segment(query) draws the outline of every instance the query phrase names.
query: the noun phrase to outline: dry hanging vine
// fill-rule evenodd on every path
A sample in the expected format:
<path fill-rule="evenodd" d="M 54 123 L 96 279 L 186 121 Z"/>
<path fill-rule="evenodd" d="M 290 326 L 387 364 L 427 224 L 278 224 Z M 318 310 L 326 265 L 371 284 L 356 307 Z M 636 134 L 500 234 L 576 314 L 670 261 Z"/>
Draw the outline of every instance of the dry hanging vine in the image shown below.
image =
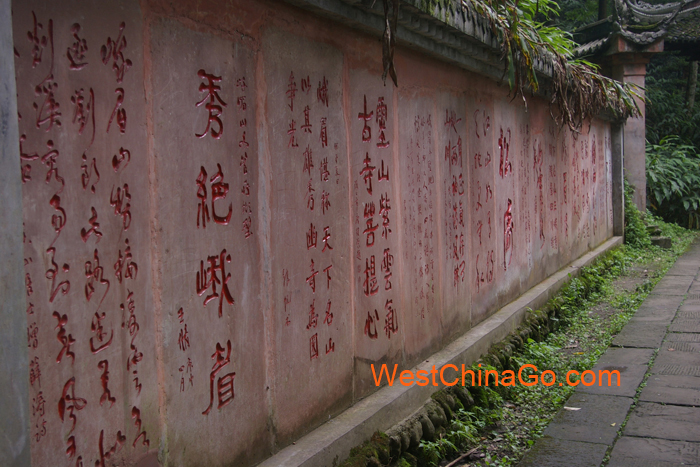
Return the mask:
<path fill-rule="evenodd" d="M 507 77 L 514 98 L 520 95 L 524 100 L 527 87 L 535 93 L 540 87 L 537 68 L 538 61 L 551 67 L 551 89 L 550 112 L 554 121 L 578 131 L 586 120 L 606 110 L 613 112 L 619 119 L 641 115 L 636 99 L 641 97 L 637 86 L 627 83 L 621 83 L 598 73 L 594 64 L 581 60 L 571 60 L 575 45 L 567 33 L 555 27 L 549 27 L 535 19 L 559 13 L 555 0 L 424 0 L 421 9 L 434 16 L 435 9 L 453 10 L 459 8 L 468 10 L 476 21 L 483 20 L 499 42 L 505 67 L 503 78 Z M 396 83 L 393 58 L 396 21 L 392 22 L 388 1 L 392 2 L 394 19 L 398 14 L 398 0 L 384 0 L 385 25 L 383 59 L 385 77 L 388 69 Z"/>
<path fill-rule="evenodd" d="M 533 19 L 539 12 L 547 16 L 557 11 L 556 3 L 551 0 L 463 0 L 462 4 L 478 14 L 487 21 L 493 34 L 500 39 L 502 58 L 507 61 L 504 76 L 508 74 L 508 80 L 515 97 L 520 95 L 525 99 L 524 91 L 527 86 L 534 91 L 540 89 L 535 64 L 538 59 L 551 65 L 552 95 L 550 102 L 552 117 L 557 122 L 574 130 L 580 129 L 584 121 L 607 109 L 622 118 L 642 115 L 635 98 L 641 98 L 637 87 L 628 83 L 621 83 L 598 73 L 593 65 L 583 60 L 570 60 L 574 47 L 573 41 L 561 30 L 538 23 Z"/>
<path fill-rule="evenodd" d="M 386 81 L 387 73 L 390 75 L 395 86 L 398 86 L 396 73 L 393 60 L 395 48 L 395 36 L 398 22 L 399 4 L 399 0 L 383 0 L 385 28 L 383 36 L 383 71 L 382 78 L 385 85 Z"/>

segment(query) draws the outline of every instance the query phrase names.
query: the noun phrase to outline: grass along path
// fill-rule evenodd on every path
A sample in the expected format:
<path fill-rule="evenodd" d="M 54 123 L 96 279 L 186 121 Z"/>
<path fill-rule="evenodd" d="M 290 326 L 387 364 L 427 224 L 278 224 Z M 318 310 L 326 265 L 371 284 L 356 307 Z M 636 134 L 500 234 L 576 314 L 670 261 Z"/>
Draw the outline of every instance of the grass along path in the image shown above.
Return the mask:
<path fill-rule="evenodd" d="M 533 364 L 541 371 L 550 370 L 555 373 L 557 381 L 564 381 L 568 370 L 582 371 L 592 368 L 636 310 L 653 287 L 696 237 L 696 234 L 673 225 L 658 222 L 664 235 L 673 237 L 673 249 L 663 250 L 657 247 L 634 248 L 625 246 L 611 253 L 590 267 L 578 278 L 574 278 L 549 305 L 558 307 L 559 330 L 548 335 L 541 343 L 529 339 L 521 352 L 510 358 L 518 365 Z M 529 387 L 517 384 L 509 386 L 471 388 L 481 403 L 468 411 L 461 408 L 449 427 L 433 442 L 423 441 L 415 456 L 406 454 L 396 465 L 443 466 L 505 466 L 516 465 L 564 404 L 575 388 L 556 384 L 549 387 L 539 384 Z"/>

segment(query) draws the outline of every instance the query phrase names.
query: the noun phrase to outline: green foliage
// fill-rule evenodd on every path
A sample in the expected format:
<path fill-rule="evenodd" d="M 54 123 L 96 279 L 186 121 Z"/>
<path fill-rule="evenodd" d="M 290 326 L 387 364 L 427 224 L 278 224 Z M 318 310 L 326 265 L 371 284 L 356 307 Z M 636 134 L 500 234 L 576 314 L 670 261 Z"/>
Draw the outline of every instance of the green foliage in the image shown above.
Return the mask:
<path fill-rule="evenodd" d="M 524 96 L 526 86 L 536 92 L 540 86 L 538 78 L 543 63 L 549 65 L 552 92 L 550 104 L 558 111 L 552 115 L 560 124 L 567 125 L 573 130 L 579 129 L 585 120 L 607 109 L 622 117 L 640 115 L 635 98 L 638 94 L 635 87 L 627 83 L 623 84 L 599 74 L 591 63 L 580 60 L 571 60 L 575 45 L 569 33 L 547 23 L 549 19 L 558 15 L 559 5 L 553 0 L 469 0 L 463 3 L 486 20 L 493 33 L 500 40 L 503 59 L 506 63 L 504 74 L 508 79 L 513 94 Z"/>
<path fill-rule="evenodd" d="M 686 144 L 691 144 L 700 150 L 700 98 L 696 98 L 694 108 L 688 113 L 687 108 L 686 93 L 688 60 L 676 52 L 666 52 L 652 56 L 645 79 L 647 100 L 646 109 L 646 139 L 653 144 L 661 144 L 661 140 L 668 135 L 676 135 Z"/>
<path fill-rule="evenodd" d="M 624 200 L 625 220 L 625 224 L 624 239 L 626 244 L 634 248 L 647 248 L 651 246 L 651 242 L 649 234 L 643 221 L 641 214 L 632 200 L 634 188 L 625 180 Z"/>
<path fill-rule="evenodd" d="M 646 153 L 647 197 L 651 210 L 660 215 L 668 222 L 672 222 L 691 228 L 700 228 L 700 156 L 694 146 L 684 144 L 676 135 L 662 138 L 659 144 L 647 144 Z"/>

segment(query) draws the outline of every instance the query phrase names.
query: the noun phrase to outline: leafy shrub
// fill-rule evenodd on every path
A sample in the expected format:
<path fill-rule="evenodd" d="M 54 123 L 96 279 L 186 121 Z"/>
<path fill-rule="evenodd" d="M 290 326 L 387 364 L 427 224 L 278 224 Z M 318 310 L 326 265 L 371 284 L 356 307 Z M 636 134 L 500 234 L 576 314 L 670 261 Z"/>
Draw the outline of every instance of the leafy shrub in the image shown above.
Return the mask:
<path fill-rule="evenodd" d="M 647 248 L 651 246 L 651 242 L 649 234 L 643 222 L 641 214 L 632 200 L 634 188 L 625 179 L 624 202 L 625 225 L 624 238 L 625 243 L 633 248 Z"/>
<path fill-rule="evenodd" d="M 677 136 L 669 136 L 662 139 L 659 144 L 647 144 L 646 153 L 647 191 L 648 204 L 652 210 L 668 222 L 672 222 L 691 228 L 700 228 L 700 156 L 694 146 L 684 144 Z"/>

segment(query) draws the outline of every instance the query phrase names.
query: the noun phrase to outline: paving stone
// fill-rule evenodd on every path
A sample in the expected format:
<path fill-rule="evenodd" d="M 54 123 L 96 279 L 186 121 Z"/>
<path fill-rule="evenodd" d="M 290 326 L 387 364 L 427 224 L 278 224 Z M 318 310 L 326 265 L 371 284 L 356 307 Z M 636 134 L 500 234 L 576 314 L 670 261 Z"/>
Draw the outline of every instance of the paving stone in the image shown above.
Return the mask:
<path fill-rule="evenodd" d="M 546 435 L 539 439 L 518 465 L 518 467 L 560 467 L 564 465 L 568 467 L 598 467 L 602 462 L 608 447 L 606 444 L 596 444 L 576 441 L 556 439 Z"/>
<path fill-rule="evenodd" d="M 632 319 L 615 338 L 612 343 L 613 346 L 623 347 L 650 348 L 654 349 L 659 347 L 666 332 L 667 327 L 664 323 L 654 322 L 632 321 Z"/>
<path fill-rule="evenodd" d="M 689 405 L 700 406 L 700 377 L 690 376 L 671 376 L 651 375 L 640 395 L 640 401 L 655 402 L 679 405 Z"/>
<path fill-rule="evenodd" d="M 694 276 L 689 275 L 687 276 L 667 275 L 658 282 L 650 294 L 651 296 L 656 295 L 685 295 L 688 291 L 693 280 Z M 697 274 L 697 263 L 695 269 Z"/>
<path fill-rule="evenodd" d="M 609 348 L 600 358 L 598 362 L 592 369 L 597 379 L 594 385 L 588 386 L 581 384 L 577 385 L 577 391 L 592 394 L 600 394 L 633 397 L 645 374 L 648 368 L 648 364 L 654 353 L 654 349 L 620 348 Z M 599 381 L 600 371 L 616 371 L 620 373 L 619 384 L 616 376 L 612 375 L 612 386 L 605 375 L 603 381 Z"/>
<path fill-rule="evenodd" d="M 694 277 L 698 272 L 698 263 L 695 261 L 682 258 L 677 261 L 668 271 L 665 276 L 689 276 Z"/>
<path fill-rule="evenodd" d="M 684 302 L 679 308 L 678 312 L 696 312 L 700 311 L 700 304 L 693 302 Z"/>
<path fill-rule="evenodd" d="M 673 321 L 669 328 L 669 331 L 674 332 L 683 332 L 700 333 L 700 320 L 684 319 L 678 319 Z M 678 310 L 681 312 L 686 312 L 683 310 Z"/>
<path fill-rule="evenodd" d="M 679 342 L 664 341 L 661 348 L 663 351 L 672 352 L 676 351 L 680 352 L 684 352 L 695 353 L 700 354 L 700 338 L 698 341 L 677 341 Z M 685 334 L 692 336 L 698 336 L 699 339 L 700 335 L 696 334 Z"/>
<path fill-rule="evenodd" d="M 615 365 L 619 366 L 626 365 L 642 365 L 647 366 L 654 354 L 654 349 L 622 348 L 611 347 L 598 359 L 598 365 L 602 364 L 609 365 Z"/>
<path fill-rule="evenodd" d="M 659 322 L 667 325 L 671 323 L 677 314 L 678 307 L 680 304 L 680 300 L 673 309 L 664 309 L 647 307 L 638 309 L 635 313 L 630 321 L 633 322 Z"/>
<path fill-rule="evenodd" d="M 652 437 L 681 441 L 700 442 L 700 407 L 689 407 L 646 402 L 641 402 L 633 409 L 624 431 L 625 436 Z"/>
<path fill-rule="evenodd" d="M 640 438 L 624 436 L 617 440 L 613 449 L 608 467 L 635 466 L 661 466 L 665 463 L 672 465 L 700 465 L 700 443 L 648 438 Z"/>
<path fill-rule="evenodd" d="M 632 398 L 602 395 L 585 394 L 577 391 L 567 401 L 566 406 L 581 409 L 576 411 L 561 409 L 543 433 L 557 439 L 563 439 L 596 443 L 612 444 L 619 428 L 626 417 L 632 402 Z"/>
<path fill-rule="evenodd" d="M 700 366 L 700 353 L 678 351 L 669 344 L 664 344 L 657 355 L 652 369 L 652 373 L 656 373 L 656 368 L 672 365 L 676 365 L 688 367 L 696 367 Z M 675 349 L 672 351 L 668 349 Z"/>
<path fill-rule="evenodd" d="M 690 311 L 686 309 L 682 310 L 679 310 L 675 316 L 675 320 L 700 320 L 700 310 L 696 311 Z"/>
<path fill-rule="evenodd" d="M 634 397 L 638 388 L 642 381 L 648 369 L 648 365 L 630 365 L 622 366 L 598 364 L 591 369 L 596 376 L 595 384 L 588 386 L 581 384 L 577 385 L 577 392 L 589 394 Z M 606 374 L 601 375 L 600 371 L 607 371 L 611 373 L 610 377 Z M 618 383 L 618 378 L 614 372 L 615 371 L 619 372 L 619 386 Z M 586 374 L 586 381 L 590 381 L 590 376 Z M 611 381 L 607 381 L 609 377 Z"/>
<path fill-rule="evenodd" d="M 657 311 L 655 310 L 666 311 L 676 311 L 683 301 L 683 297 L 671 295 L 655 295 L 652 293 L 646 298 L 635 313 L 635 316 L 641 312 L 643 313 L 647 310 Z"/>
<path fill-rule="evenodd" d="M 666 342 L 700 342 L 700 334 L 688 333 L 681 333 L 669 332 L 666 337 Z"/>

